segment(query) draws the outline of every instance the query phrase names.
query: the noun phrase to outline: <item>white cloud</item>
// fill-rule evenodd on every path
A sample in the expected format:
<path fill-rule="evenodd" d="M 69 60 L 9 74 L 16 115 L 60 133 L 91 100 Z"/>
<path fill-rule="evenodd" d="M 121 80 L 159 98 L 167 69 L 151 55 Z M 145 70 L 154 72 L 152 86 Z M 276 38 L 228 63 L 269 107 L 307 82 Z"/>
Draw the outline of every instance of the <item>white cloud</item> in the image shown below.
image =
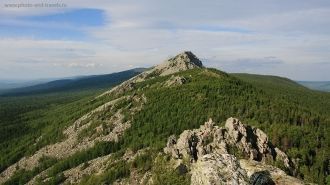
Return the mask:
<path fill-rule="evenodd" d="M 43 15 L 80 8 L 95 8 L 105 10 L 105 23 L 104 27 L 90 28 L 75 28 L 82 29 L 89 35 L 90 39 L 85 41 L 53 40 L 38 40 L 31 38 L 12 38 L 0 40 L 0 54 L 1 58 L 0 78 L 12 75 L 39 76 L 64 76 L 99 73 L 107 73 L 126 69 L 130 66 L 147 67 L 158 63 L 172 55 L 183 50 L 191 50 L 201 58 L 211 58 L 218 62 L 231 61 L 236 61 L 244 59 L 254 60 L 258 63 L 265 62 L 265 56 L 275 56 L 281 60 L 281 64 L 271 68 L 257 68 L 250 63 L 249 72 L 255 72 L 287 76 L 297 79 L 330 79 L 328 72 L 329 66 L 320 63 L 329 61 L 330 55 L 330 1 L 324 0 L 291 0 L 271 0 L 267 2 L 263 0 L 215 1 L 186 0 L 182 1 L 173 0 L 165 1 L 144 0 L 138 1 L 113 1 L 101 0 L 97 2 L 76 0 L 64 0 L 68 7 L 63 9 L 12 9 L 0 8 L 0 22 L 13 25 L 32 24 L 36 29 L 47 25 L 36 22 L 23 22 L 19 17 L 31 15 Z M 242 68 L 237 63 L 230 68 L 242 73 Z M 303 75 L 297 72 L 296 65 L 301 65 L 300 71 Z M 218 64 L 213 62 L 208 64 L 216 66 Z M 31 0 L 31 4 L 40 0 Z M 69 26 L 65 25 L 70 29 L 76 29 Z M 55 27 L 62 25 L 48 25 Z M 210 28 L 219 28 L 214 31 Z M 21 73 L 18 69 L 26 71 Z M 251 30 L 246 32 L 240 30 Z"/>
<path fill-rule="evenodd" d="M 104 66 L 102 64 L 94 63 L 87 63 L 85 64 L 81 63 L 74 62 L 70 63 L 61 64 L 57 63 L 53 63 L 53 66 L 58 67 L 62 67 L 77 68 L 93 68 L 100 67 Z"/>

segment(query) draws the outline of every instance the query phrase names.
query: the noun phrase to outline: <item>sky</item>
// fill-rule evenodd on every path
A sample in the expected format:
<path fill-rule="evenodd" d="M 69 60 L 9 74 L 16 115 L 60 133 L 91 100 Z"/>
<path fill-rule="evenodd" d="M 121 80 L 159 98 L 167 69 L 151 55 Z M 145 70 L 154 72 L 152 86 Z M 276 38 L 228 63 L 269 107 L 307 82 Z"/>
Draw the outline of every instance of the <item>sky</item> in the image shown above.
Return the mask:
<path fill-rule="evenodd" d="M 330 0 L 210 0 L 206 1 L 196 0 L 168 0 L 164 1 L 156 0 L 97 0 L 93 1 L 83 0 L 0 0 L 0 79 L 23 79 L 28 80 L 111 73 L 138 67 L 149 67 L 160 63 L 172 56 L 184 51 L 191 51 L 201 59 L 205 66 L 216 68 L 228 72 L 235 72 L 265 74 L 287 77 L 294 80 L 307 80 L 330 81 Z"/>

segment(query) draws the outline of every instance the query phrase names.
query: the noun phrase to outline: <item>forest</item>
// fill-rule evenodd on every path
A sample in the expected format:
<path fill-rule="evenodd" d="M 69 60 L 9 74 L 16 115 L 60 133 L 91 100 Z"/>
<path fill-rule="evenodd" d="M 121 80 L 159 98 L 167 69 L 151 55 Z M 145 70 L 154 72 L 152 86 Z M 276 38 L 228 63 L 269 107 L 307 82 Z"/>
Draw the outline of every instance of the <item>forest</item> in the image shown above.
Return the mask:
<path fill-rule="evenodd" d="M 198 127 L 210 118 L 222 126 L 228 117 L 238 117 L 243 123 L 260 128 L 268 134 L 272 143 L 287 153 L 291 158 L 296 160 L 298 165 L 298 172 L 294 175 L 308 182 L 314 182 L 320 184 L 330 183 L 329 175 L 330 131 L 330 93 L 309 90 L 290 80 L 278 77 L 241 74 L 229 74 L 213 69 L 194 69 L 174 74 L 185 78 L 186 82 L 182 85 L 167 87 L 162 85 L 170 76 L 152 78 L 136 84 L 135 88 L 127 93 L 145 95 L 148 101 L 136 115 L 125 114 L 127 120 L 132 120 L 132 126 L 117 143 L 97 143 L 93 148 L 79 152 L 67 158 L 59 160 L 51 159 L 46 159 L 37 167 L 30 171 L 19 171 L 6 184 L 23 184 L 29 180 L 42 169 L 49 168 L 50 184 L 63 181 L 62 171 L 85 163 L 94 158 L 113 153 L 120 156 L 128 147 L 135 151 L 145 148 L 149 148 L 150 155 L 142 157 L 131 163 L 119 161 L 101 175 L 85 177 L 81 184 L 88 184 L 92 182 L 112 182 L 116 179 L 127 176 L 131 168 L 136 168 L 142 170 L 151 170 L 158 175 L 157 181 L 169 184 L 174 182 L 184 184 L 188 182 L 187 177 L 183 177 L 166 170 L 166 157 L 157 160 L 159 165 L 149 164 L 165 145 L 168 137 L 173 134 L 179 134 L 184 130 Z M 0 171 L 2 171 L 22 157 L 31 154 L 43 146 L 63 139 L 62 130 L 85 113 L 109 101 L 115 97 L 108 96 L 95 100 L 94 97 L 101 93 L 101 89 L 97 91 L 85 91 L 77 93 L 39 95 L 8 99 L 1 99 L 0 118 L 0 135 L 1 139 L 0 148 Z M 167 171 L 160 175 L 160 170 Z M 176 178 L 167 178 L 171 176 Z"/>
<path fill-rule="evenodd" d="M 329 147 L 330 139 L 328 133 L 330 133 L 330 94 L 307 89 L 289 80 L 276 77 L 262 77 L 237 74 L 233 76 L 212 69 L 206 71 L 192 70 L 179 74 L 187 79 L 188 83 L 181 86 L 166 88 L 150 88 L 147 92 L 143 92 L 147 97 L 148 103 L 140 113 L 132 118 L 134 123 L 125 137 L 125 141 L 128 145 L 136 150 L 150 146 L 161 149 L 164 145 L 169 135 L 173 134 L 179 134 L 186 129 L 198 127 L 210 118 L 221 124 L 229 117 L 236 117 L 240 119 L 246 124 L 258 127 L 266 132 L 270 136 L 271 142 L 288 153 L 290 157 L 299 159 L 299 171 L 297 176 L 307 181 L 324 184 L 329 173 Z M 149 83 L 156 84 L 155 80 Z M 148 86 L 147 81 L 144 85 Z"/>

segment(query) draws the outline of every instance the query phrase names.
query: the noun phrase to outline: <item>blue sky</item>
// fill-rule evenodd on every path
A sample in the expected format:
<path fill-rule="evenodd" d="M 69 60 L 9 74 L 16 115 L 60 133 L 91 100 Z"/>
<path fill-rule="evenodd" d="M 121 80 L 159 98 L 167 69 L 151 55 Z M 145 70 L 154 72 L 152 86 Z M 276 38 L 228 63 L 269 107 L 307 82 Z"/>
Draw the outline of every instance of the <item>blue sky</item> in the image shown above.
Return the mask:
<path fill-rule="evenodd" d="M 0 22 L 1 29 L 0 32 L 0 36 L 4 38 L 5 37 L 13 38 L 18 37 L 31 37 L 37 39 L 50 39 L 54 40 L 59 39 L 64 40 L 84 40 L 88 38 L 88 35 L 84 29 L 84 28 L 89 27 L 102 27 L 105 23 L 104 16 L 104 12 L 100 9 L 91 9 L 85 8 L 83 9 L 74 9 L 62 12 L 56 12 L 51 14 L 45 15 L 36 15 L 24 16 L 17 18 L 11 22 L 10 21 L 6 22 L 7 21 Z"/>
<path fill-rule="evenodd" d="M 150 67 L 184 50 L 190 50 L 203 60 L 206 66 L 215 67 L 228 72 L 241 72 L 265 74 L 284 76 L 296 80 L 330 80 L 330 1 L 326 0 L 253 0 L 249 1 L 243 0 L 232 1 L 226 0 L 209 1 L 187 0 L 178 1 L 174 0 L 165 1 L 143 0 L 139 1 L 127 0 L 117 1 L 113 0 L 100 0 L 96 2 L 79 0 L 64 0 L 60 2 L 66 5 L 58 8 L 32 7 L 41 0 L 30 0 L 31 7 L 6 7 L 6 4 L 22 3 L 23 1 L 5 0 L 0 3 L 0 79 L 34 79 L 109 73 L 136 67 Z"/>

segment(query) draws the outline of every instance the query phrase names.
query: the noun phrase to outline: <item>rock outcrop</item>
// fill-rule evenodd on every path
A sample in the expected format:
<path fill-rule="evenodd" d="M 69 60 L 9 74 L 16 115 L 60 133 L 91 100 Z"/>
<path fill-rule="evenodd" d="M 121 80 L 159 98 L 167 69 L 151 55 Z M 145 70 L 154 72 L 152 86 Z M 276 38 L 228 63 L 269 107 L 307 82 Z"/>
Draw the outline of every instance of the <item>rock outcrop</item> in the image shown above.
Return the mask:
<path fill-rule="evenodd" d="M 272 182 L 277 185 L 300 185 L 305 183 L 301 180 L 288 175 L 282 170 L 271 165 L 264 164 L 264 163 L 251 160 L 240 159 L 239 162 L 240 166 L 247 172 L 247 176 L 249 177 L 249 182 L 252 184 L 251 182 L 258 182 L 263 179 L 268 179 L 265 177 L 271 178 Z M 264 177 L 260 178 L 261 177 L 260 174 L 262 173 Z M 270 180 L 267 184 L 272 184 Z M 256 178 L 256 177 L 260 177 L 259 178 Z M 264 176 L 267 175 L 266 177 Z"/>
<path fill-rule="evenodd" d="M 228 154 L 224 154 L 210 153 L 212 154 L 207 154 L 201 157 L 197 162 L 192 165 L 191 185 L 203 185 L 210 184 L 214 185 L 233 184 L 247 184 L 247 176 L 245 171 L 240 166 L 235 156 Z"/>
<path fill-rule="evenodd" d="M 281 163 L 288 170 L 293 170 L 293 166 L 287 155 L 279 149 L 273 146 L 270 142 L 267 136 L 262 130 L 245 125 L 235 118 L 230 118 L 226 120 L 225 127 L 214 126 L 215 124 L 211 119 L 198 129 L 190 130 L 186 130 L 177 138 L 173 135 L 168 138 L 167 146 L 164 148 L 164 152 L 177 160 L 184 160 L 188 159 L 191 163 L 192 184 L 249 184 L 250 179 L 254 173 L 264 170 L 268 172 L 271 168 L 266 163 Z M 247 159 L 260 167 L 259 169 L 255 168 L 252 174 L 248 164 L 241 166 L 239 160 L 234 156 Z M 280 174 L 284 177 L 287 176 L 283 170 L 273 167 L 269 178 L 273 177 L 280 178 L 273 174 Z M 296 184 L 302 184 L 298 179 L 291 177 Z M 266 181 L 268 177 L 264 174 L 262 174 L 263 179 Z"/>
<path fill-rule="evenodd" d="M 168 139 L 167 146 L 164 151 L 176 158 L 189 157 L 196 161 L 199 158 L 206 154 L 213 153 L 231 153 L 236 151 L 249 158 L 252 160 L 266 162 L 281 161 L 286 168 L 291 169 L 292 165 L 287 155 L 279 149 L 275 147 L 270 143 L 266 134 L 262 130 L 245 125 L 235 118 L 229 118 L 226 122 L 225 127 L 214 126 L 214 123 L 211 119 L 198 129 L 184 131 L 177 140 L 174 135 Z"/>
<path fill-rule="evenodd" d="M 156 66 L 153 70 L 153 71 L 161 76 L 163 76 L 190 69 L 197 68 L 202 68 L 204 67 L 202 63 L 193 53 L 189 51 L 184 51 L 186 52 L 181 53 L 174 57 L 168 60 L 161 64 Z"/>
<path fill-rule="evenodd" d="M 165 85 L 166 87 L 173 86 L 181 85 L 187 82 L 187 81 L 184 77 L 178 76 L 171 76 L 171 78 L 165 82 Z"/>

